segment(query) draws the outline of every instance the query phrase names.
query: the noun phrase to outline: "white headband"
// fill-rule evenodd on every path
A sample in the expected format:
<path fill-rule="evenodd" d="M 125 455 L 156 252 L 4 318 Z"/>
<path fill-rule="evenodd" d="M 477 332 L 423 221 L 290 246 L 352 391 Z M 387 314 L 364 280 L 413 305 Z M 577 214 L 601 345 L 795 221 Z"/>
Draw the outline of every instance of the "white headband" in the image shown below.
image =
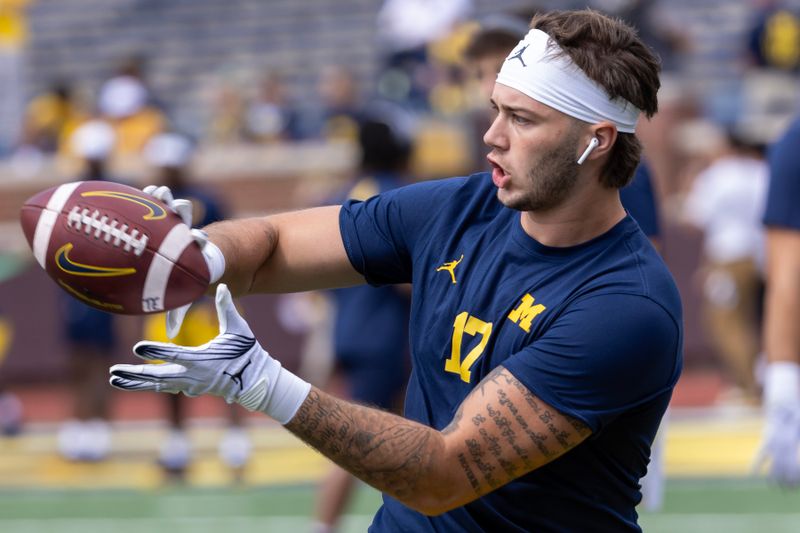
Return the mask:
<path fill-rule="evenodd" d="M 548 34 L 538 29 L 532 29 L 505 60 L 497 77 L 497 82 L 515 89 L 544 104 L 577 119 L 593 124 L 603 121 L 609 121 L 615 124 L 619 132 L 634 133 L 640 110 L 629 102 L 621 98 L 611 100 L 603 88 L 593 81 L 561 51 L 555 41 L 551 40 Z"/>

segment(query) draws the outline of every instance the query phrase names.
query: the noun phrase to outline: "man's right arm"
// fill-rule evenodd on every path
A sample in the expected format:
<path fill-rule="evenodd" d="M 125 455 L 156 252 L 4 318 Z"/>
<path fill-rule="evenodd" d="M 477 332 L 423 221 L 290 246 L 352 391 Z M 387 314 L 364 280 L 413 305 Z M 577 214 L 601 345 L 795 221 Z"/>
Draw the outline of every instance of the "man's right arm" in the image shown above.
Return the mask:
<path fill-rule="evenodd" d="M 209 225 L 205 229 L 211 241 L 219 247 L 225 259 L 225 272 L 219 281 L 228 285 L 233 293 L 238 296 L 253 293 L 283 293 L 363 284 L 365 280 L 353 267 L 345 250 L 339 224 L 340 206 L 329 206 L 262 217 L 224 221 Z"/>

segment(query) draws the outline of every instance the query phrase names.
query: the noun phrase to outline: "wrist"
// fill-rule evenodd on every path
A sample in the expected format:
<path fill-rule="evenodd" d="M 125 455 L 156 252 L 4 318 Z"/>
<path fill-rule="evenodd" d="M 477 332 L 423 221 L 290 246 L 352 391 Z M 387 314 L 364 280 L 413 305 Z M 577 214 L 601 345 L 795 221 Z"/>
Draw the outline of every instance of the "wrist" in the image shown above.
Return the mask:
<path fill-rule="evenodd" d="M 764 391 L 764 402 L 767 407 L 796 404 L 800 406 L 800 364 L 789 361 L 776 361 L 768 364 L 765 370 Z"/>
<path fill-rule="evenodd" d="M 248 410 L 262 412 L 284 425 L 292 419 L 310 392 L 311 385 L 284 368 L 278 361 L 267 355 L 267 360 L 260 379 L 244 393 L 235 400 Z"/>
<path fill-rule="evenodd" d="M 310 393 L 311 388 L 311 384 L 303 380 L 291 372 L 281 367 L 274 385 L 273 393 L 270 396 L 268 403 L 263 411 L 282 425 L 284 425 L 291 421 Z"/>
<path fill-rule="evenodd" d="M 224 273 L 226 264 L 224 256 L 218 246 L 216 246 L 212 241 L 207 241 L 204 246 L 202 252 L 207 264 L 209 271 L 210 284 L 214 284 L 221 278 Z"/>

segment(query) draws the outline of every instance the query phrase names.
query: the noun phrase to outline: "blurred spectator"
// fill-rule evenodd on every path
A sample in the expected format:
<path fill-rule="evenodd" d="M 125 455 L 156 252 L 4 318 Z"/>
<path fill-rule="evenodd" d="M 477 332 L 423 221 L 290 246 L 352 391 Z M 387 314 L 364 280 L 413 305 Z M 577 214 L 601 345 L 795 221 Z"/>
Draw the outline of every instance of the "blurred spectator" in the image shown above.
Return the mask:
<path fill-rule="evenodd" d="M 497 75 L 503 63 L 510 52 L 529 31 L 528 20 L 513 15 L 495 14 L 481 20 L 478 27 L 465 48 L 464 56 L 473 78 L 479 85 L 481 96 L 481 106 L 484 110 L 488 109 L 487 97 L 491 96 Z"/>
<path fill-rule="evenodd" d="M 410 292 L 407 287 L 399 286 L 372 287 L 362 286 L 333 291 L 335 306 L 335 318 L 333 331 L 334 367 L 329 387 L 342 383 L 349 398 L 359 403 L 397 411 L 410 366 L 407 340 L 410 306 Z M 406 117 L 392 108 L 385 107 L 368 112 L 359 129 L 358 139 L 362 155 L 359 175 L 347 188 L 339 202 L 350 197 L 362 200 L 404 184 L 411 150 L 411 138 Z M 333 465 L 319 487 L 315 509 L 315 533 L 334 531 L 352 493 L 356 479 L 337 465 Z"/>
<path fill-rule="evenodd" d="M 97 461 L 105 459 L 111 449 L 111 431 L 108 423 L 110 411 L 110 389 L 107 384 L 107 373 L 108 361 L 115 356 L 116 336 L 114 315 L 90 307 L 65 292 L 60 292 L 59 308 L 63 326 L 63 333 L 69 364 L 69 384 L 74 398 L 73 417 L 62 425 L 58 435 L 58 447 L 61 454 L 68 459 L 78 461 Z M 76 130 L 70 140 L 73 151 L 86 163 L 82 180 L 110 180 L 106 167 L 106 162 L 114 146 L 114 133 L 112 127 L 103 121 L 94 120 L 85 123 Z"/>
<path fill-rule="evenodd" d="M 27 42 L 28 35 L 27 20 L 25 11 L 31 0 L 0 0 L 0 87 L 2 87 L 2 98 L 0 98 L 0 157 L 6 155 L 16 141 L 23 121 L 22 112 L 24 108 L 23 81 L 23 51 Z"/>
<path fill-rule="evenodd" d="M 696 177 L 686 199 L 683 212 L 685 220 L 703 232 L 703 247 L 704 259 L 702 288 L 705 318 L 712 342 L 731 375 L 734 383 L 746 402 L 756 404 L 760 395 L 754 374 L 759 347 L 759 301 L 762 281 L 763 251 L 763 232 L 760 221 L 764 206 L 768 180 L 768 168 L 763 156 L 763 146 L 732 132 L 728 137 L 728 148 Z"/>
<path fill-rule="evenodd" d="M 378 82 L 378 89 L 381 96 L 395 101 L 409 104 L 413 108 L 423 110 L 428 108 L 428 94 L 435 81 L 435 77 L 430 66 L 427 47 L 432 42 L 447 35 L 458 23 L 466 19 L 472 8 L 472 0 L 385 0 L 377 16 L 377 33 L 383 52 L 383 64 Z"/>
<path fill-rule="evenodd" d="M 490 168 L 484 156 L 489 152 L 482 139 L 495 115 L 490 106 L 490 100 L 497 75 L 504 61 L 511 51 L 528 32 L 528 21 L 514 15 L 496 14 L 482 20 L 464 49 L 464 58 L 467 68 L 475 87 L 477 107 L 470 115 L 473 130 L 472 139 L 474 160 L 474 168 L 483 170 Z"/>
<path fill-rule="evenodd" d="M 783 71 L 796 71 L 800 65 L 800 20 L 795 12 L 789 9 L 779 0 L 751 0 L 755 11 L 754 22 L 750 30 L 748 44 L 749 59 L 754 66 Z"/>
<path fill-rule="evenodd" d="M 284 80 L 278 72 L 273 71 L 266 73 L 260 82 L 255 99 L 247 105 L 244 124 L 246 137 L 250 140 L 262 143 L 299 140 L 302 136 L 300 114 L 292 100 Z"/>
<path fill-rule="evenodd" d="M 21 432 L 23 420 L 23 406 L 18 396 L 8 389 L 7 373 L 0 371 L 0 435 L 13 436 Z M 26 253 L 24 257 L 14 252 L 0 251 L 0 284 L 10 283 L 27 265 L 29 258 Z M 8 359 L 10 351 L 13 345 L 15 324 L 8 315 L 4 314 L 4 309 L 0 306 L 0 370 Z"/>
<path fill-rule="evenodd" d="M 68 82 L 58 81 L 51 85 L 49 89 L 33 98 L 26 108 L 21 143 L 22 145 L 34 148 L 44 153 L 56 153 L 61 145 L 68 140 L 79 124 L 86 118 L 79 105 L 75 102 L 72 88 Z"/>
<path fill-rule="evenodd" d="M 358 131 L 363 105 L 361 92 L 356 77 L 353 72 L 346 67 L 337 65 L 328 65 L 321 70 L 317 85 L 317 92 L 320 98 L 320 109 L 316 111 L 317 116 L 312 121 L 310 135 L 328 140 L 343 140 L 355 143 L 358 138 Z"/>
<path fill-rule="evenodd" d="M 139 57 L 132 57 L 124 60 L 114 75 L 104 82 L 99 91 L 97 104 L 100 114 L 111 123 L 114 129 L 116 140 L 114 150 L 114 156 L 138 156 L 148 140 L 164 129 L 166 121 L 163 112 L 155 105 L 153 97 L 145 79 L 143 59 Z"/>
<path fill-rule="evenodd" d="M 143 152 L 145 159 L 157 171 L 156 184 L 169 187 L 174 197 L 192 201 L 193 227 L 201 227 L 226 218 L 221 203 L 211 192 L 192 186 L 190 176 L 190 164 L 194 145 L 183 135 L 171 132 L 157 135 L 148 142 Z M 144 328 L 144 339 L 198 346 L 214 338 L 219 332 L 216 312 L 212 302 L 203 299 L 192 306 L 186 316 L 181 330 L 175 339 L 167 339 L 164 314 L 150 315 L 146 317 Z M 183 479 L 192 456 L 191 444 L 186 431 L 186 397 L 182 395 L 166 395 L 165 400 L 168 406 L 169 435 L 160 447 L 159 462 L 169 476 L 179 479 Z M 229 414 L 230 425 L 219 445 L 219 454 L 224 463 L 240 472 L 249 458 L 251 449 L 251 443 L 242 425 L 242 414 L 239 405 L 226 406 Z"/>
<path fill-rule="evenodd" d="M 739 99 L 735 101 L 736 113 L 751 131 L 757 130 L 760 136 L 771 141 L 787 128 L 800 102 L 797 87 L 800 64 L 800 18 L 795 4 L 795 9 L 789 9 L 785 2 L 777 0 L 751 0 L 755 8 L 755 19 L 749 34 L 747 64 L 741 80 Z"/>
<path fill-rule="evenodd" d="M 6 389 L 4 383 L 0 383 L 0 434 L 8 436 L 17 434 L 21 430 L 22 418 L 22 404 L 16 395 Z M 11 324 L 5 318 L 0 309 L 0 366 L 2 366 L 6 358 L 11 345 L 13 332 Z"/>
<path fill-rule="evenodd" d="M 225 144 L 238 142 L 242 140 L 244 136 L 245 112 L 245 101 L 239 86 L 232 82 L 221 81 L 217 86 L 213 87 L 208 105 L 210 110 L 203 137 L 203 141 L 214 144 Z"/>
<path fill-rule="evenodd" d="M 11 159 L 12 167 L 17 175 L 32 176 L 39 174 L 48 156 L 67 154 L 71 152 L 70 139 L 76 128 L 87 119 L 86 108 L 74 92 L 71 84 L 63 81 L 56 81 L 46 90 L 33 98 L 25 109 L 22 130 Z"/>

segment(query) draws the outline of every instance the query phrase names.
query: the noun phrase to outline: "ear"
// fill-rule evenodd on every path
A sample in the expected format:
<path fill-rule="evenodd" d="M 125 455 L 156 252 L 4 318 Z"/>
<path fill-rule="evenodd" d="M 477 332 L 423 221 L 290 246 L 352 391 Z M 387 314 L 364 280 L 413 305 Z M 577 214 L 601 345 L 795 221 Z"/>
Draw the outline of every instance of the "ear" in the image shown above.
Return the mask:
<path fill-rule="evenodd" d="M 591 126 L 590 132 L 593 137 L 597 138 L 598 142 L 596 147 L 587 159 L 591 161 L 600 159 L 609 155 L 617 139 L 617 130 L 615 126 L 609 122 L 601 122 Z"/>

